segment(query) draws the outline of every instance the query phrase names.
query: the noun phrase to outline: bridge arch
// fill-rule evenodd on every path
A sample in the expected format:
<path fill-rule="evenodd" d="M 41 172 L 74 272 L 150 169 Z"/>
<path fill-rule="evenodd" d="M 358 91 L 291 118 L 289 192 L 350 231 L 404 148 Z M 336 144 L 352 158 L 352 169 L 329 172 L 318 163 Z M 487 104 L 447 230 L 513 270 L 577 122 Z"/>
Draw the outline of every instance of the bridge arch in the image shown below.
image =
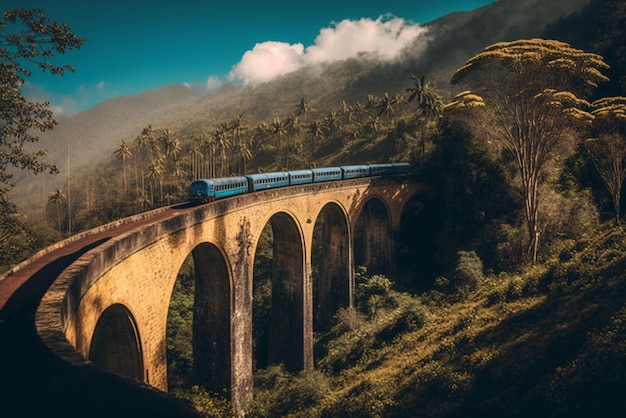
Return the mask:
<path fill-rule="evenodd" d="M 273 238 L 272 253 L 272 282 L 270 323 L 268 347 L 268 364 L 275 364 L 282 363 L 288 371 L 299 371 L 304 369 L 304 294 L 305 285 L 304 256 L 304 241 L 302 232 L 293 216 L 285 212 L 278 212 L 271 217 L 269 221 L 272 229 Z"/>
<path fill-rule="evenodd" d="M 334 317 L 338 309 L 352 305 L 353 282 L 352 265 L 352 253 L 350 243 L 350 231 L 348 216 L 342 207 L 335 202 L 328 202 L 322 209 L 316 218 L 313 237 L 312 252 L 313 324 L 313 332 L 324 332 L 330 329 Z"/>
<path fill-rule="evenodd" d="M 377 196 L 373 196 L 365 201 L 357 218 L 355 223 L 354 246 L 354 258 L 356 266 L 365 266 L 369 275 L 379 274 L 392 275 L 393 271 L 392 225 L 390 211 L 384 199 Z"/>
<path fill-rule="evenodd" d="M 96 324 L 91 341 L 88 358 L 97 366 L 108 371 L 142 381 L 144 380 L 144 370 L 142 349 L 136 322 L 132 314 L 124 305 L 117 303 L 105 309 L 101 314 Z"/>
<path fill-rule="evenodd" d="M 194 267 L 194 300 L 192 330 L 193 361 L 191 378 L 194 383 L 199 384 L 212 391 L 220 393 L 225 389 L 229 389 L 231 384 L 231 332 L 232 290 L 230 272 L 226 258 L 222 251 L 214 244 L 205 242 L 198 245 L 191 250 Z"/>

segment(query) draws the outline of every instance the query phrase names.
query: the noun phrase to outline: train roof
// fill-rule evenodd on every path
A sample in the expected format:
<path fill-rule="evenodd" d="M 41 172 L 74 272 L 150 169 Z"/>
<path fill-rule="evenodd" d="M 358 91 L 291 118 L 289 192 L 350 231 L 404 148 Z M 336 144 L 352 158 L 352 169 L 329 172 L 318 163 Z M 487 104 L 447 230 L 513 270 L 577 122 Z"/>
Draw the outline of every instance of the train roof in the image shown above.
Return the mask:
<path fill-rule="evenodd" d="M 247 182 L 247 177 L 243 176 L 235 176 L 231 177 L 214 178 L 206 179 L 200 179 L 196 180 L 191 184 L 201 182 L 212 185 L 226 184 L 230 184 L 242 182 Z"/>
<path fill-rule="evenodd" d="M 288 172 L 271 172 L 269 173 L 265 173 L 247 174 L 246 177 L 247 178 L 254 180 L 265 179 L 271 179 L 280 178 L 288 176 Z"/>

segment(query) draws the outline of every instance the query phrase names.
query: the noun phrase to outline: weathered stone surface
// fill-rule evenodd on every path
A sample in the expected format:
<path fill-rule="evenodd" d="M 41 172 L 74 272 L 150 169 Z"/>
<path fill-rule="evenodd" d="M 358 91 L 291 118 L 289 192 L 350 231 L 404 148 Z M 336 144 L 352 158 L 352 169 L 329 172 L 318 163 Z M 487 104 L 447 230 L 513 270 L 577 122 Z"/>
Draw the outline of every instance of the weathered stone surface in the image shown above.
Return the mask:
<path fill-rule="evenodd" d="M 167 390 L 167 373 L 165 339 L 170 298 L 179 269 L 188 255 L 192 253 L 202 283 L 196 295 L 196 317 L 207 322 L 194 330 L 198 335 L 194 345 L 198 358 L 196 373 L 218 386 L 226 385 L 235 406 L 242 405 L 252 397 L 252 286 L 255 250 L 262 231 L 268 223 L 272 225 L 275 243 L 273 284 L 276 307 L 272 337 L 274 361 L 284 361 L 292 370 L 313 368 L 313 288 L 310 271 L 314 227 L 324 213 L 323 245 L 326 249 L 316 296 L 325 311 L 353 302 L 353 232 L 359 216 L 365 216 L 367 253 L 378 272 L 391 268 L 393 234 L 399 228 L 403 206 L 420 187 L 404 178 L 387 179 L 369 178 L 347 181 L 292 187 L 245 195 L 191 208 L 169 209 L 172 215 L 158 222 L 142 226 L 109 239 L 82 256 L 60 275 L 43 298 L 36 317 L 37 329 L 45 343 L 69 363 L 80 364 L 96 353 L 100 362 L 111 363 L 117 373 L 126 365 L 130 369 L 125 373 L 161 390 Z M 126 359 L 106 359 L 107 334 L 122 336 L 127 346 L 114 350 L 122 357 L 124 350 L 131 350 Z M 326 326 L 332 314 L 318 314 Z M 348 283 L 338 283 L 346 272 Z M 226 352 L 229 359 L 217 364 Z M 213 369 L 203 373 L 204 366 Z"/>

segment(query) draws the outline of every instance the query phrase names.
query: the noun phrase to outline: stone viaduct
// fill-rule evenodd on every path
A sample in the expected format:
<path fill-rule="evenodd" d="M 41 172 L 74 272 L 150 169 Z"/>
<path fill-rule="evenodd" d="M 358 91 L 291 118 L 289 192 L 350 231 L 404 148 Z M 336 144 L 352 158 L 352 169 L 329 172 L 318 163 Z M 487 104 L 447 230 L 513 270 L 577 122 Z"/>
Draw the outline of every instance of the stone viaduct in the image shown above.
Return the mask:
<path fill-rule="evenodd" d="M 101 368 L 145 383 L 167 392 L 166 329 L 170 300 L 179 270 L 187 257 L 192 254 L 196 275 L 195 282 L 193 343 L 194 351 L 193 373 L 196 380 L 211 390 L 228 393 L 235 407 L 242 407 L 253 395 L 252 311 L 254 263 L 258 241 L 267 225 L 273 238 L 271 315 L 267 363 L 283 363 L 288 370 L 294 371 L 313 368 L 313 331 L 327 329 L 337 309 L 354 303 L 354 260 L 365 263 L 370 273 L 393 273 L 394 235 L 400 227 L 403 208 L 420 188 L 406 176 L 392 178 L 369 178 L 289 187 L 248 194 L 203 205 L 171 207 L 160 219 L 111 238 L 86 253 L 61 273 L 44 295 L 35 316 L 37 330 L 44 343 L 61 358 L 70 363 L 92 362 Z M 314 279 L 312 272 L 312 247 L 322 249 Z M 353 250 L 357 230 L 362 231 L 358 254 Z"/>

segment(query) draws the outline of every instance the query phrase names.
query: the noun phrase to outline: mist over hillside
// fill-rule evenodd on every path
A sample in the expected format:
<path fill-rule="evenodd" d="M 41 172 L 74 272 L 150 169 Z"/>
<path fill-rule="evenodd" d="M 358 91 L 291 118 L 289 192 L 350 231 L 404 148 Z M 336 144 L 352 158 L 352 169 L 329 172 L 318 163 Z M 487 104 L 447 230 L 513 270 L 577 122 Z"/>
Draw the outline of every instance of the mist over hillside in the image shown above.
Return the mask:
<path fill-rule="evenodd" d="M 248 126 L 292 114 L 300 98 L 306 98 L 313 108 L 323 111 L 337 105 L 343 100 L 349 103 L 365 102 L 369 94 L 379 95 L 403 91 L 411 85 L 410 74 L 422 75 L 438 89 L 446 101 L 455 93 L 449 83 L 452 73 L 469 58 L 494 42 L 539 36 L 549 24 L 583 7 L 590 0 L 501 0 L 490 5 L 468 12 L 453 13 L 424 25 L 427 30 L 421 35 L 396 60 L 383 62 L 374 56 L 363 54 L 356 58 L 301 69 L 269 82 L 253 85 L 227 84 L 211 91 L 204 91 L 180 85 L 169 86 L 132 96 L 119 97 L 102 103 L 88 110 L 58 118 L 59 124 L 53 131 L 42 133 L 39 146 L 49 150 L 49 159 L 61 170 L 58 176 L 44 178 L 19 173 L 16 177 L 18 186 L 13 194 L 15 202 L 24 209 L 30 205 L 28 196 L 41 193 L 42 183 L 47 191 L 63 186 L 67 180 L 68 159 L 74 176 L 103 159 L 110 159 L 115 148 L 123 140 L 130 144 L 141 130 L 149 125 L 155 128 L 169 129 L 183 140 L 191 133 L 212 132 L 218 124 L 239 115 L 243 115 Z"/>

